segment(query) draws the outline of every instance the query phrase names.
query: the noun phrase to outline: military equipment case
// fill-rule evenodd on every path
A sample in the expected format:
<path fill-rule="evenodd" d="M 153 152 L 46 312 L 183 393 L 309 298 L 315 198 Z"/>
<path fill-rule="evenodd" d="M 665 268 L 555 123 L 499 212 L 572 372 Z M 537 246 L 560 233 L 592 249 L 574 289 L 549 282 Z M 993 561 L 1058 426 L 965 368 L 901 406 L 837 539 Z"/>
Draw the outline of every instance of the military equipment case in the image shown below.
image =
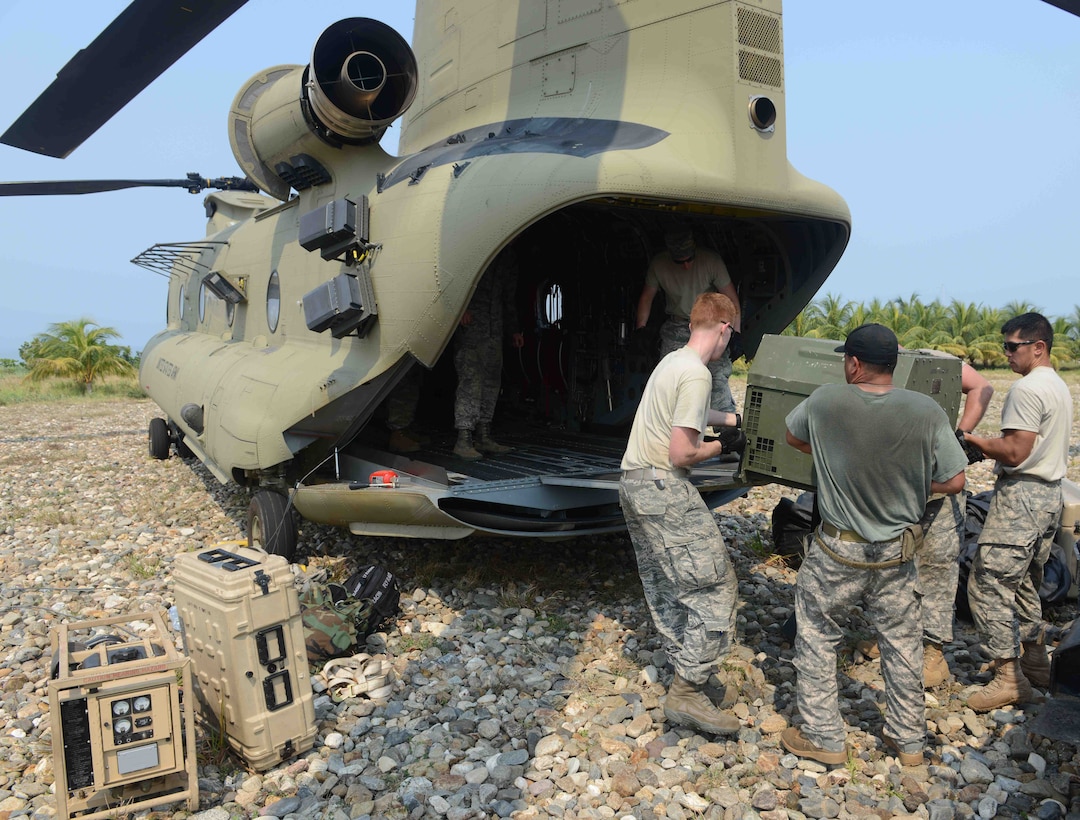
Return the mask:
<path fill-rule="evenodd" d="M 803 489 L 815 489 L 812 457 L 787 445 L 785 419 L 789 412 L 821 385 L 831 383 L 844 383 L 843 354 L 834 351 L 841 341 L 770 335 L 764 335 L 748 375 L 744 411 L 744 427 L 748 439 L 743 469 L 747 480 L 779 483 Z M 960 359 L 933 351 L 913 351 L 901 350 L 893 378 L 895 385 L 929 395 L 942 406 L 954 426 L 957 418 L 961 397 L 960 378 L 961 364 Z"/>
<path fill-rule="evenodd" d="M 121 809 L 132 814 L 185 799 L 189 813 L 198 809 L 198 781 L 193 710 L 180 694 L 191 687 L 190 661 L 175 650 L 159 614 L 138 613 L 60 625 L 51 633 L 52 665 L 48 687 L 58 816 L 91 820 L 115 817 Z M 154 628 L 134 638 L 138 622 L 149 621 Z"/>
<path fill-rule="evenodd" d="M 205 722 L 214 730 L 223 729 L 232 748 L 257 770 L 263 770 L 312 747 L 316 730 L 312 690 L 298 597 L 286 558 L 241 547 L 231 552 L 219 548 L 176 556 L 173 585 L 186 649 L 192 661 L 195 693 Z"/>

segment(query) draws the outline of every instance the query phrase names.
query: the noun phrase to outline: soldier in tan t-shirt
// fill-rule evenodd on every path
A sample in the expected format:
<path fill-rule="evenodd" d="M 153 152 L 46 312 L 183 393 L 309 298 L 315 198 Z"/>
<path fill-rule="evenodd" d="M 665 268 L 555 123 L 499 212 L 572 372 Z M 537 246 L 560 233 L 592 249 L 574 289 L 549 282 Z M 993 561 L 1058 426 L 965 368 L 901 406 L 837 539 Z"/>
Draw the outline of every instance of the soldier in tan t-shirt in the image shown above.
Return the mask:
<path fill-rule="evenodd" d="M 668 721 L 713 734 L 730 734 L 739 730 L 740 721 L 711 703 L 706 689 L 733 637 L 738 586 L 725 544 L 712 514 L 689 479 L 690 466 L 740 447 L 739 439 L 703 440 L 706 425 L 737 425 L 738 417 L 708 408 L 711 377 L 705 364 L 722 355 L 731 333 L 734 306 L 725 295 L 710 292 L 699 296 L 691 313 L 688 345 L 665 356 L 653 371 L 641 397 L 621 466 L 620 502 L 635 552 L 647 604 L 676 673 L 663 708 Z"/>

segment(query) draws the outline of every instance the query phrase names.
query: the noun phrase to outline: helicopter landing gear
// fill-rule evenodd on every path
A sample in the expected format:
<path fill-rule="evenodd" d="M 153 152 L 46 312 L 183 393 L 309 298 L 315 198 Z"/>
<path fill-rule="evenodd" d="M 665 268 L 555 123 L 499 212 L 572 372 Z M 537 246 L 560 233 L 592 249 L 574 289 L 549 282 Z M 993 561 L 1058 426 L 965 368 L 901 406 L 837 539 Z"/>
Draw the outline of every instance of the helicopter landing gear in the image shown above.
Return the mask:
<path fill-rule="evenodd" d="M 181 435 L 176 438 L 176 449 L 177 455 L 186 460 L 194 457 L 194 453 L 184 441 L 184 437 Z"/>
<path fill-rule="evenodd" d="M 149 453 L 152 458 L 159 460 L 166 460 L 169 456 L 171 441 L 168 426 L 164 419 L 156 417 L 150 420 L 148 437 L 149 445 Z"/>
<path fill-rule="evenodd" d="M 269 490 L 259 490 L 253 496 L 249 505 L 247 518 L 248 540 L 249 546 L 276 555 L 281 555 L 291 562 L 295 554 L 297 543 L 297 527 L 286 496 L 281 493 Z"/>
<path fill-rule="evenodd" d="M 185 435 L 175 422 L 169 420 L 168 425 L 171 439 L 175 444 L 176 452 L 178 456 L 185 460 L 193 458 L 195 454 L 185 442 Z"/>

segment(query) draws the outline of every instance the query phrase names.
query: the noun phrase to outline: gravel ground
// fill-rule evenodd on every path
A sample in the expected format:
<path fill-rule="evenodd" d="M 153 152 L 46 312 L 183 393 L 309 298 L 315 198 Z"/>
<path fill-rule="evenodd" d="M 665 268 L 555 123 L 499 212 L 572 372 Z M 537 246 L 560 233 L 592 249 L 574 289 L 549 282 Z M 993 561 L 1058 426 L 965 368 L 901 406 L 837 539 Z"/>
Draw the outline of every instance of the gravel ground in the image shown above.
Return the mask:
<path fill-rule="evenodd" d="M 550 543 L 486 541 L 432 542 L 352 537 L 340 530 L 305 525 L 302 538 L 309 565 L 340 573 L 347 566 L 379 562 L 402 579 L 402 615 L 386 633 L 374 637 L 367 650 L 393 663 L 394 693 L 378 703 L 362 697 L 336 703 L 322 691 L 315 697 L 318 728 L 314 749 L 267 772 L 253 773 L 199 734 L 200 817 L 482 817 L 797 818 L 919 815 L 933 819 L 1080 815 L 1080 758 L 1075 745 L 1040 737 L 1027 730 L 1039 704 L 976 716 L 963 701 L 986 659 L 970 626 L 962 623 L 947 650 L 956 679 L 928 693 L 928 765 L 903 769 L 881 746 L 882 685 L 877 664 L 840 659 L 841 693 L 853 754 L 847 765 L 834 770 L 787 755 L 778 735 L 792 720 L 795 678 L 791 651 L 778 632 L 792 608 L 795 572 L 771 555 L 770 514 L 779 497 L 798 493 L 776 486 L 756 489 L 716 513 L 740 580 L 739 646 L 726 663 L 722 677 L 741 691 L 734 711 L 744 726 L 736 738 L 713 738 L 665 725 L 659 699 L 671 678 L 641 595 L 631 548 L 624 535 Z M 170 567 L 176 554 L 242 537 L 247 494 L 221 485 L 197 462 L 151 460 L 146 451 L 146 425 L 158 409 L 149 400 L 0 406 L 0 567 L 4 593 L 0 629 L 0 817 L 56 817 L 47 681 L 50 630 L 59 622 L 163 610 L 172 603 Z M 969 490 L 990 488 L 988 464 L 969 470 Z M 1002 378 L 988 420 L 996 420 L 1009 378 Z M 1061 624 L 1074 615 L 1073 603 L 1045 614 Z M 856 612 L 851 621 L 851 642 L 868 634 Z M 180 804 L 145 816 L 188 816 Z M 1080 480 L 1075 450 L 1069 478 Z"/>

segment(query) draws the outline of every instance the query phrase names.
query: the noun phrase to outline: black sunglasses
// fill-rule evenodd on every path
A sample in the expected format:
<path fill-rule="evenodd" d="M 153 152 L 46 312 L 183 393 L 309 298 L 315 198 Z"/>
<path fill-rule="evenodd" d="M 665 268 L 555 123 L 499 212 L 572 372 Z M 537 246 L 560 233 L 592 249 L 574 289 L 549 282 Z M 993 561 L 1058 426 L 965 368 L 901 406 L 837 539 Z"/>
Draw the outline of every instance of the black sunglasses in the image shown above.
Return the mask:
<path fill-rule="evenodd" d="M 1014 353 L 1022 346 L 1033 344 L 1043 340 L 1027 340 L 1018 342 L 1006 341 L 1002 343 L 1003 350 L 1008 353 Z"/>

